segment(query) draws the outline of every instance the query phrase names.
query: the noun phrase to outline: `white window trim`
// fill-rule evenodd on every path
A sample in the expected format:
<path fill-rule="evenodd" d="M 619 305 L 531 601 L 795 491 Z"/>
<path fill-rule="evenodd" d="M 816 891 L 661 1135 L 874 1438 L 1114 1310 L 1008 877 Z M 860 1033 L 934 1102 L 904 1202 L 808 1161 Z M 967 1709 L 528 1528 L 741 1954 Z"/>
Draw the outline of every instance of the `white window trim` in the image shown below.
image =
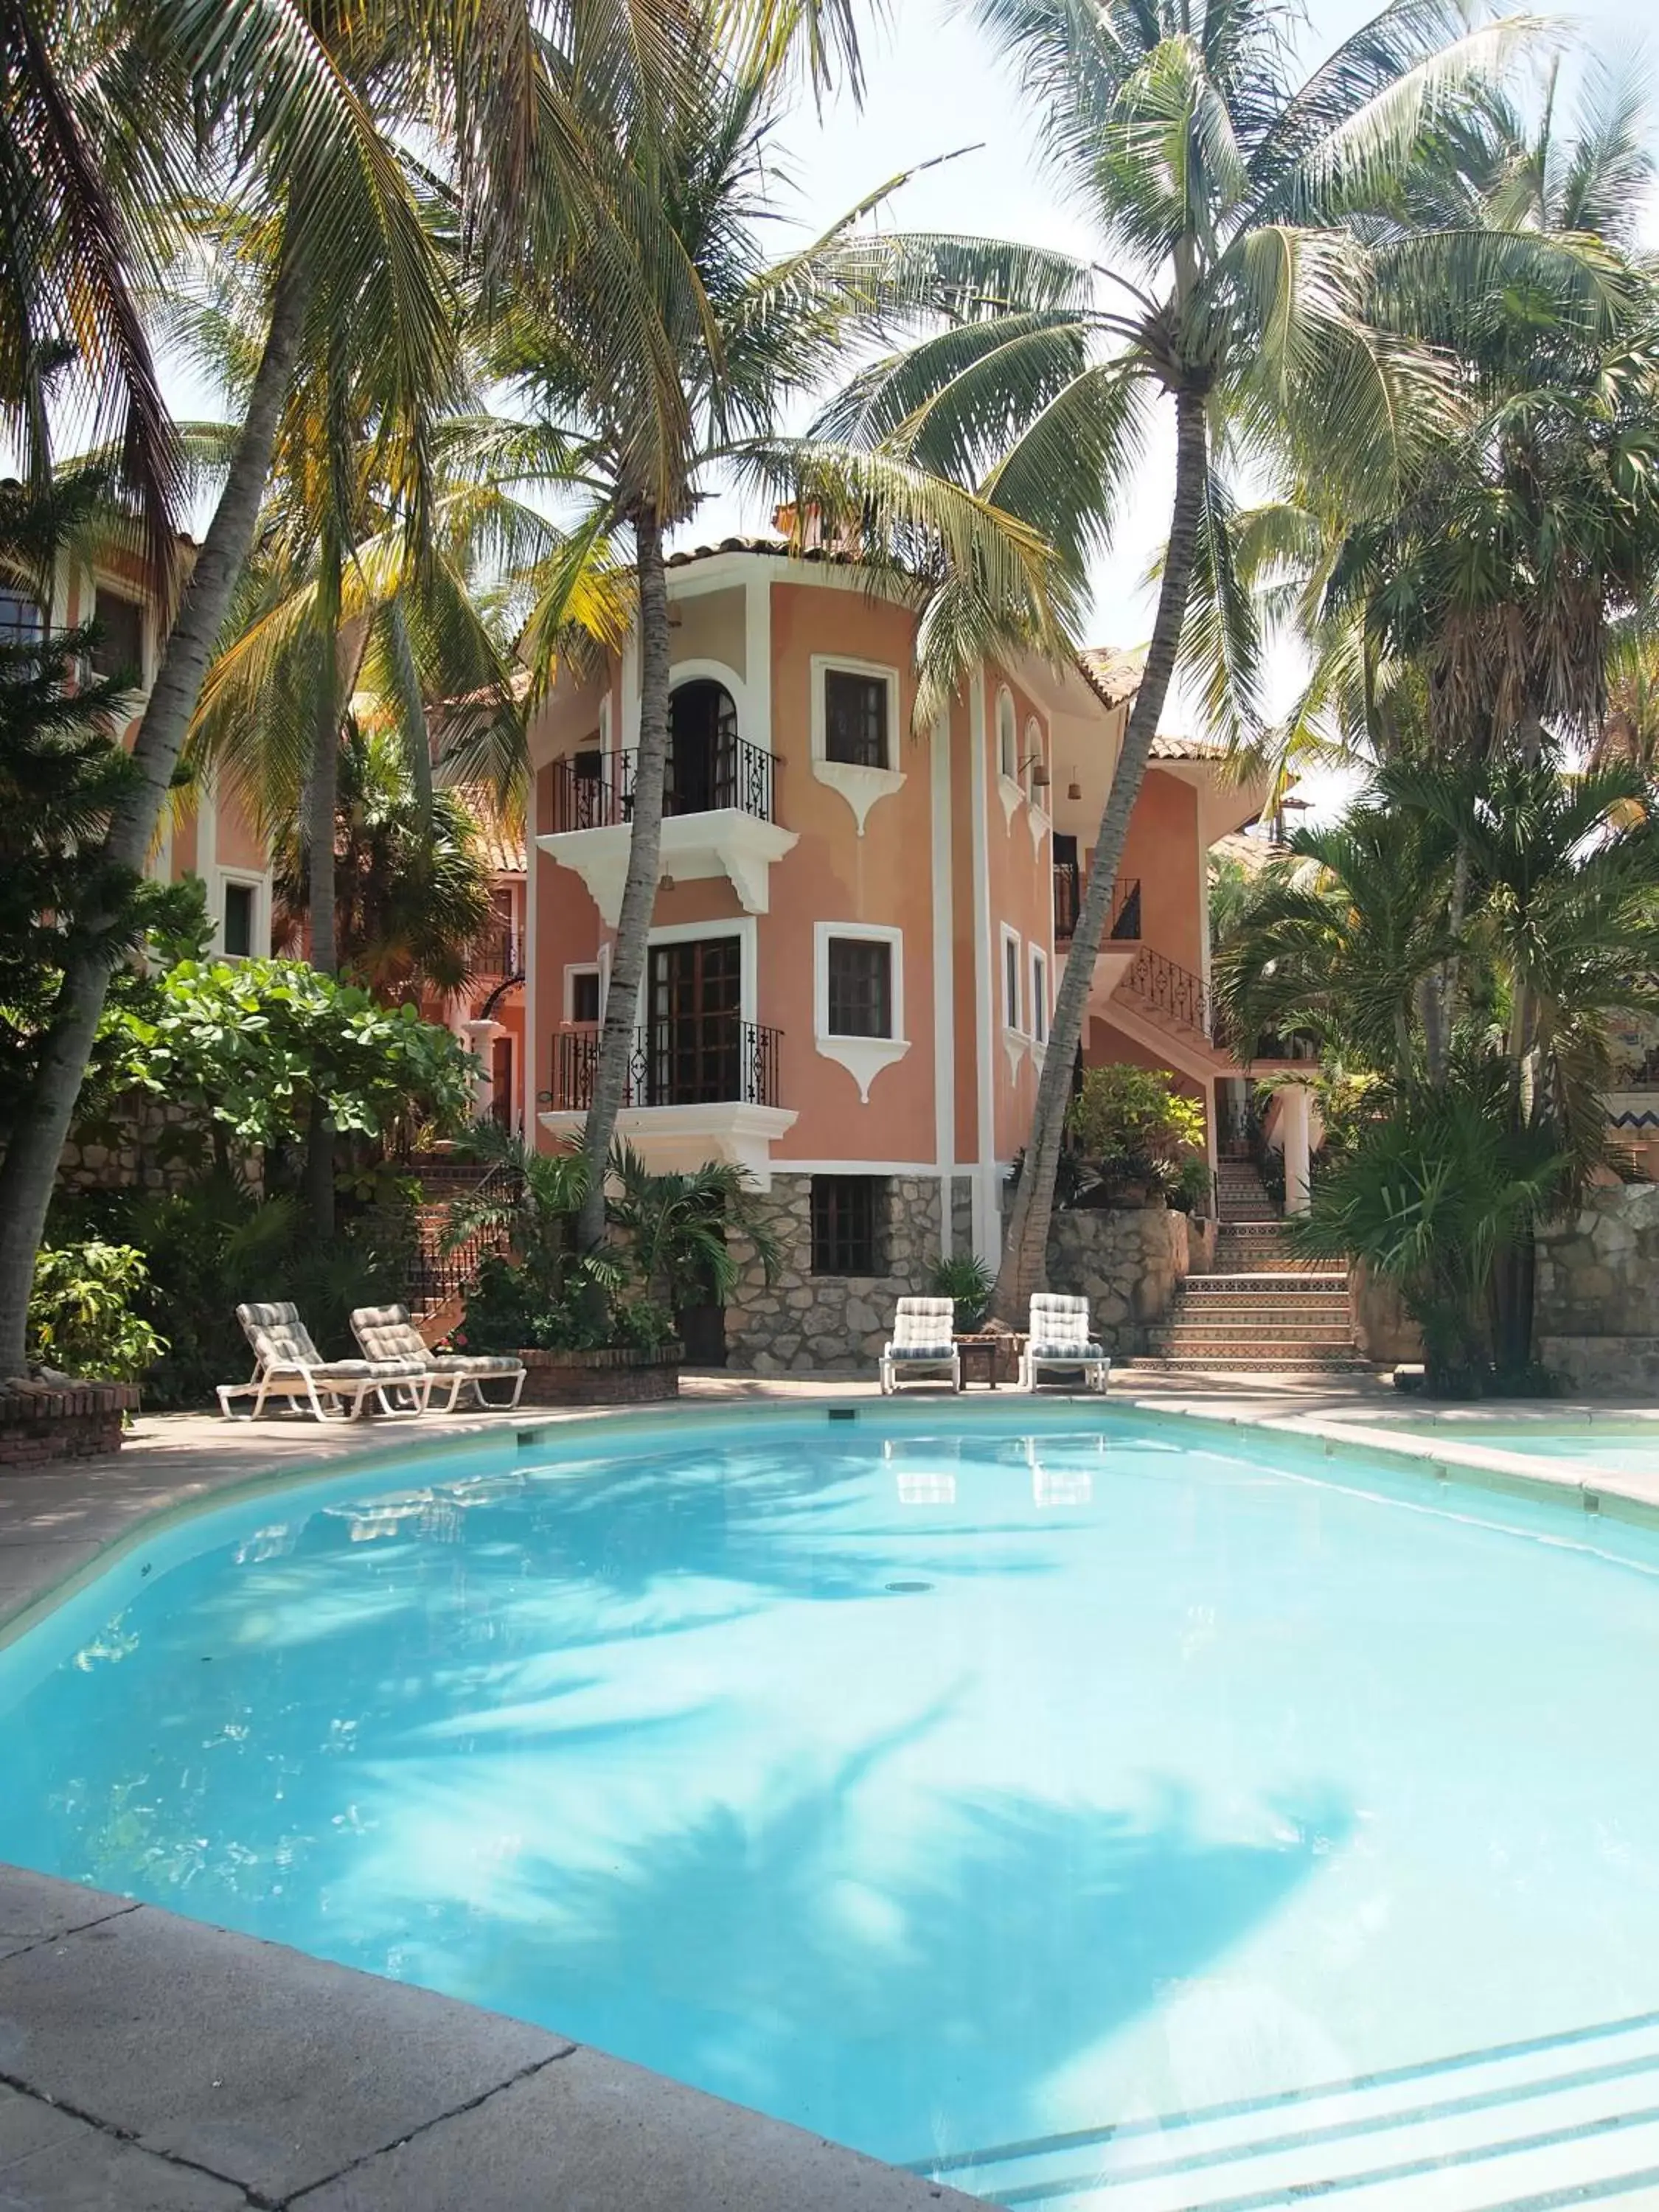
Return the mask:
<path fill-rule="evenodd" d="M 859 1086 L 860 1103 L 868 1104 L 871 1088 L 877 1076 L 904 1058 L 912 1048 L 905 1032 L 902 931 L 896 927 L 875 924 L 818 921 L 814 924 L 814 1030 L 816 1051 L 847 1069 Z M 890 947 L 892 1033 L 889 1037 L 844 1036 L 829 1032 L 829 948 L 831 939 L 857 939 L 885 944 Z"/>
<path fill-rule="evenodd" d="M 228 961 L 270 957 L 271 886 L 270 876 L 253 870 L 215 866 L 212 913 L 214 958 Z M 251 939 L 252 950 L 248 955 L 231 954 L 225 948 L 225 893 L 229 885 L 243 886 L 253 892 Z"/>
<path fill-rule="evenodd" d="M 563 968 L 562 1020 L 566 1025 L 573 1025 L 576 1020 L 574 1012 L 574 982 L 577 977 L 592 975 L 598 979 L 599 985 L 600 1020 L 603 1019 L 605 979 L 601 962 L 596 960 L 568 963 Z"/>
<path fill-rule="evenodd" d="M 854 813 L 859 837 L 864 837 L 868 814 L 875 805 L 904 787 L 906 773 L 891 767 L 877 769 L 827 759 L 827 712 L 825 678 L 831 672 L 854 674 L 880 679 L 886 684 L 888 696 L 887 726 L 890 758 L 895 755 L 899 740 L 900 677 L 897 668 L 844 655 L 813 655 L 811 659 L 811 732 L 812 773 L 816 780 L 840 793 Z"/>
<path fill-rule="evenodd" d="M 1005 684 L 998 691 L 994 721 L 993 740 L 998 793 L 1003 807 L 1006 828 L 1011 828 L 1013 815 L 1026 797 L 1018 776 L 1019 753 L 1017 715 L 1011 690 Z M 1014 772 L 1011 774 L 1005 763 L 1010 757 Z M 1010 738 L 1006 748 L 1004 744 L 1005 725 Z"/>
<path fill-rule="evenodd" d="M 997 988 L 1001 1010 L 1001 1032 L 1011 1080 L 1015 1077 L 1030 1042 L 1022 1021 L 1022 1002 L 1024 987 L 1021 941 L 1018 933 L 1006 923 L 999 925 L 999 967 Z M 1014 950 L 1013 969 L 1016 1002 L 1010 1014 L 1007 1000 L 1010 946 Z"/>
<path fill-rule="evenodd" d="M 1028 805 L 1028 823 L 1034 854 L 1040 849 L 1043 837 L 1052 827 L 1045 791 L 1030 781 L 1037 762 L 1042 763 L 1052 777 L 1046 731 L 1035 715 L 1026 723 L 1023 757 L 1027 764 L 1022 778 Z"/>
<path fill-rule="evenodd" d="M 1052 1015 L 1048 951 L 1038 944 L 1028 944 L 1027 1003 L 1029 1041 L 1034 1060 L 1040 1066 L 1045 1055 Z"/>

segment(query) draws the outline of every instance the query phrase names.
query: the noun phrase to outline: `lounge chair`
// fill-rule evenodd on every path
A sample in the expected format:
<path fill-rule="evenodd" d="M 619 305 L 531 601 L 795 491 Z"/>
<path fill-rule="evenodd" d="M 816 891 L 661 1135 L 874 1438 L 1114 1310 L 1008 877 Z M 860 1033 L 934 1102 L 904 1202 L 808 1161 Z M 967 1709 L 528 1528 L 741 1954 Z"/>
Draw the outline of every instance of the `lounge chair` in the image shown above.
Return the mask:
<path fill-rule="evenodd" d="M 239 1304 L 236 1315 L 255 1352 L 255 1372 L 249 1383 L 217 1386 L 221 1412 L 228 1418 L 257 1419 L 270 1399 L 281 1399 L 310 1412 L 319 1421 L 359 1419 L 372 1392 L 384 1413 L 414 1415 L 424 1411 L 431 1386 L 430 1370 L 423 1360 L 325 1360 L 290 1302 Z M 252 1397 L 254 1402 L 246 1416 L 234 1415 L 231 1400 Z M 394 1406 L 387 1392 L 396 1393 L 403 1401 Z"/>
<path fill-rule="evenodd" d="M 879 1369 L 882 1395 L 893 1395 L 900 1382 L 947 1376 L 954 1390 L 961 1391 L 960 1358 L 953 1337 L 955 1306 L 951 1298 L 910 1297 L 897 1300 L 892 1334 L 881 1355 Z"/>
<path fill-rule="evenodd" d="M 469 1390 L 480 1409 L 492 1407 L 482 1387 L 488 1380 L 512 1384 L 511 1395 L 494 1403 L 498 1410 L 517 1407 L 527 1372 L 521 1361 L 509 1355 L 436 1354 L 430 1351 L 412 1323 L 409 1310 L 401 1304 L 356 1310 L 350 1316 L 351 1328 L 361 1348 L 370 1360 L 397 1359 L 419 1361 L 431 1379 L 432 1391 L 448 1382 L 449 1396 L 439 1406 L 428 1400 L 434 1411 L 453 1412 L 464 1392 Z"/>
<path fill-rule="evenodd" d="M 1033 1391 L 1045 1375 L 1057 1370 L 1069 1376 L 1080 1376 L 1086 1389 L 1104 1393 L 1109 1385 L 1111 1361 L 1100 1344 L 1091 1338 L 1089 1303 L 1086 1298 L 1057 1294 L 1035 1294 L 1030 1300 L 1028 1340 L 1021 1360 L 1020 1387 Z"/>

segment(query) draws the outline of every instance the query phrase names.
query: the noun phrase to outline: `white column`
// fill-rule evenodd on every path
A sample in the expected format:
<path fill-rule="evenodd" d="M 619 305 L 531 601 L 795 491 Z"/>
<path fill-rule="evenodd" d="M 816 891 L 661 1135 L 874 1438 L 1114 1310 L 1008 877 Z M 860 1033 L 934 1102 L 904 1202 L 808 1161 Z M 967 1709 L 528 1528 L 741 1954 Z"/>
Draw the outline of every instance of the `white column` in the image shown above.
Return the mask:
<path fill-rule="evenodd" d="M 1284 1085 L 1279 1093 L 1285 1176 L 1286 1215 L 1304 1215 L 1310 1211 L 1310 1135 L 1311 1093 L 1305 1085 L 1295 1083 Z"/>
<path fill-rule="evenodd" d="M 480 1123 L 490 1118 L 493 1102 L 493 1060 L 491 1047 L 494 1039 L 502 1031 L 502 1025 L 492 1019 L 470 1018 L 462 1024 L 470 1049 L 480 1063 L 480 1072 L 474 1082 L 474 1119 Z"/>

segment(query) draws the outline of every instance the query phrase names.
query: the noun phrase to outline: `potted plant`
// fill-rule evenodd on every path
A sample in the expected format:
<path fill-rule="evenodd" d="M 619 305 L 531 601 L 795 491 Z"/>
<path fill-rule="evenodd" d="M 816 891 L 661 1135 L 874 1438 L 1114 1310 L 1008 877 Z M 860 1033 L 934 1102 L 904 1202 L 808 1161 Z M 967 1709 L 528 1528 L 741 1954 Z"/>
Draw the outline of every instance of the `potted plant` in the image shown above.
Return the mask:
<path fill-rule="evenodd" d="M 452 1340 L 459 1351 L 516 1352 L 527 1370 L 522 1403 L 542 1406 L 650 1401 L 677 1396 L 683 1353 L 670 1311 L 653 1297 L 626 1248 L 608 1246 L 585 1254 L 575 1248 L 575 1223 L 586 1183 L 586 1164 L 578 1153 L 531 1153 L 514 1139 L 501 1139 L 492 1148 L 507 1171 L 452 1207 L 448 1236 L 451 1245 L 494 1233 L 503 1247 L 483 1259 L 465 1295 L 463 1320 Z"/>
<path fill-rule="evenodd" d="M 1167 1183 L 1189 1158 L 1204 1162 L 1205 1119 L 1201 1103 L 1172 1090 L 1166 1077 L 1155 1070 L 1116 1062 L 1087 1070 L 1068 1113 L 1067 1126 L 1074 1146 L 1084 1158 L 1094 1164 L 1098 1177 L 1098 1203 L 1128 1207 L 1164 1204 Z"/>

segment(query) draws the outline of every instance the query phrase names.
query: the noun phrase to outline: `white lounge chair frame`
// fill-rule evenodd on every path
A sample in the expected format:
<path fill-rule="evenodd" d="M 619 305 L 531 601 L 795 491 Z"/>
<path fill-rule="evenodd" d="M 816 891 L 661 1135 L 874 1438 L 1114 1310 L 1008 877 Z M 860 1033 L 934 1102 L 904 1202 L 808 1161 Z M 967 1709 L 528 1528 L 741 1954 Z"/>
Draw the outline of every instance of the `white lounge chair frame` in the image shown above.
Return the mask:
<path fill-rule="evenodd" d="M 255 1352 L 255 1371 L 250 1382 L 216 1386 L 221 1412 L 228 1419 L 256 1419 L 271 1399 L 299 1403 L 320 1422 L 360 1419 L 371 1393 L 386 1416 L 415 1417 L 426 1410 L 432 1377 L 423 1364 L 404 1360 L 324 1360 L 290 1302 L 239 1304 L 236 1315 Z M 252 1397 L 254 1402 L 247 1414 L 235 1414 L 230 1401 Z M 386 1393 L 405 1394 L 407 1402 L 392 1405 Z"/>
<path fill-rule="evenodd" d="M 470 1389 L 480 1410 L 509 1410 L 518 1406 L 528 1372 L 522 1362 L 506 1355 L 441 1354 L 432 1352 L 419 1334 L 405 1306 L 396 1305 L 355 1310 L 349 1319 L 354 1335 L 368 1359 L 419 1360 L 426 1366 L 433 1392 L 447 1384 L 448 1395 L 441 1405 L 428 1400 L 428 1409 L 445 1413 L 454 1411 L 464 1392 Z M 483 1385 L 490 1381 L 511 1385 L 511 1395 L 498 1401 L 485 1398 Z"/>
<path fill-rule="evenodd" d="M 955 1307 L 950 1297 L 902 1297 L 896 1302 L 892 1336 L 884 1347 L 878 1364 L 882 1395 L 895 1395 L 901 1382 L 947 1376 L 955 1392 L 962 1389 L 960 1356 L 953 1340 Z"/>
<path fill-rule="evenodd" d="M 1112 1362 L 1101 1346 L 1091 1337 L 1089 1301 L 1085 1297 L 1038 1292 L 1030 1298 L 1029 1332 L 1020 1365 L 1020 1388 L 1034 1391 L 1044 1375 L 1054 1370 L 1069 1375 L 1081 1373 L 1086 1389 L 1101 1393 L 1108 1390 Z"/>

